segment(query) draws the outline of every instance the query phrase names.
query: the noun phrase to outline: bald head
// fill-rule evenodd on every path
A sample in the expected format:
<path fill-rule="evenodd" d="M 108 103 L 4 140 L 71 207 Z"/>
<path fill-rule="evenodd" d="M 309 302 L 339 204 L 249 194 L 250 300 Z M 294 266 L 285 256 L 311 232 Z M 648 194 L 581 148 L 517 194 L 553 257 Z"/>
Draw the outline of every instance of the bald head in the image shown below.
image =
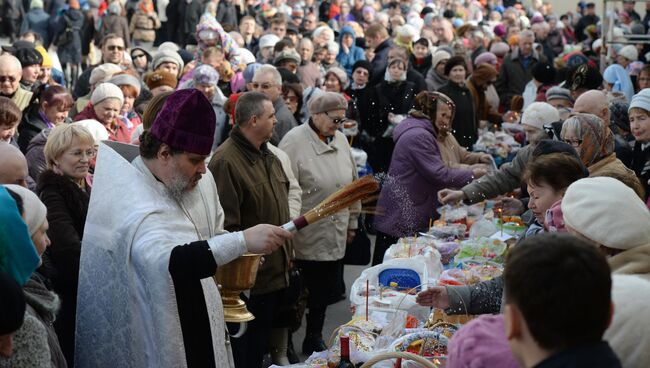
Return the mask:
<path fill-rule="evenodd" d="M 0 160 L 0 184 L 15 184 L 27 187 L 28 168 L 26 159 L 19 149 L 8 143 L 0 142 L 0 156 L 3 160 Z"/>
<path fill-rule="evenodd" d="M 2 82 L 0 82 L 0 91 L 3 96 L 10 97 L 14 94 L 19 87 L 19 83 L 22 76 L 22 67 L 20 61 L 15 56 L 8 54 L 0 55 L 0 77 L 2 78 Z"/>
<path fill-rule="evenodd" d="M 587 113 L 595 115 L 602 119 L 606 126 L 609 124 L 609 111 L 607 97 L 604 92 L 597 90 L 589 90 L 578 97 L 574 104 L 573 111 L 577 113 Z"/>

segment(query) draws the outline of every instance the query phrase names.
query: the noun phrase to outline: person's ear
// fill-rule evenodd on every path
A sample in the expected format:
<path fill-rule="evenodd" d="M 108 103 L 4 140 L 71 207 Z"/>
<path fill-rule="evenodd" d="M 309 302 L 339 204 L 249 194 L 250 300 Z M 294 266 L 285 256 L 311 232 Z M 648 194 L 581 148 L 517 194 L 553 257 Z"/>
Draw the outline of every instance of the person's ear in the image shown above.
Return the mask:
<path fill-rule="evenodd" d="M 615 306 L 613 302 L 614 301 L 610 301 L 609 316 L 608 315 L 607 327 L 608 329 L 611 324 L 613 320 L 615 311 Z"/>
<path fill-rule="evenodd" d="M 162 143 L 160 147 L 157 154 L 158 158 L 159 159 L 165 162 L 169 160 L 172 157 L 170 147 L 166 144 Z"/>
<path fill-rule="evenodd" d="M 505 332 L 508 340 L 518 339 L 521 337 L 523 328 L 522 328 L 524 321 L 520 311 L 515 305 L 511 304 L 506 304 L 504 311 Z"/>

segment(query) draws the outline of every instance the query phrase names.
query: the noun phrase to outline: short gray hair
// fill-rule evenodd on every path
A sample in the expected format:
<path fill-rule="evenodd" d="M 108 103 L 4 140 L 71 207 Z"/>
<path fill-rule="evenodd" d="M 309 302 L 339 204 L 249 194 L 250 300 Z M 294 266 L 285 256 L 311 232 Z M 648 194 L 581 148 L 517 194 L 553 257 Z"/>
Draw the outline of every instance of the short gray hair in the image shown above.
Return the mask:
<path fill-rule="evenodd" d="M 271 101 L 268 96 L 260 92 L 252 91 L 243 93 L 237 100 L 235 108 L 235 124 L 241 127 L 246 125 L 253 116 L 261 116 L 264 112 L 263 101 Z"/>
<path fill-rule="evenodd" d="M 271 75 L 273 79 L 275 84 L 280 85 L 282 84 L 282 78 L 276 67 L 273 66 L 268 64 L 265 64 L 255 71 L 252 81 L 254 82 L 261 76 L 265 74 L 269 74 Z"/>
<path fill-rule="evenodd" d="M 535 38 L 535 36 L 534 32 L 528 29 L 523 31 L 522 31 L 519 36 L 520 39 L 527 38 Z"/>

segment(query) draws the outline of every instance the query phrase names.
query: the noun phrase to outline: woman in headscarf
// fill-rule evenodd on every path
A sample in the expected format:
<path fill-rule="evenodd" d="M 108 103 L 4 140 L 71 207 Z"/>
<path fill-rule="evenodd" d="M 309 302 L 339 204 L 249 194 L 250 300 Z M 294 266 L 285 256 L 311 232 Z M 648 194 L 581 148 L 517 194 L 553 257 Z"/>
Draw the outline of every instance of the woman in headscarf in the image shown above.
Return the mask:
<path fill-rule="evenodd" d="M 601 119 L 594 115 L 590 114 L 576 114 L 564 122 L 562 126 L 561 137 L 562 141 L 571 145 L 577 150 L 582 161 L 589 171 L 590 177 L 601 176 L 608 176 L 613 177 L 622 181 L 635 190 L 635 191 L 641 198 L 645 198 L 645 192 L 634 172 L 626 167 L 616 156 L 614 151 L 615 147 L 615 143 L 614 136 L 609 127 L 605 125 Z"/>
<path fill-rule="evenodd" d="M 502 121 L 502 116 L 495 111 L 493 111 L 488 101 L 487 94 L 488 88 L 494 84 L 497 78 L 497 72 L 493 65 L 487 64 L 480 64 L 474 71 L 467 82 L 467 86 L 472 96 L 474 106 L 476 110 L 476 125 L 479 126 L 481 121 L 485 121 L 491 124 L 500 124 Z"/>
<path fill-rule="evenodd" d="M 192 80 L 187 88 L 195 88 L 201 91 L 212 103 L 216 116 L 216 122 L 215 137 L 213 145 L 213 150 L 227 138 L 230 126 L 226 124 L 227 116 L 223 109 L 226 98 L 217 84 L 219 80 L 219 73 L 210 65 L 204 64 L 194 69 Z"/>
<path fill-rule="evenodd" d="M 471 149 L 478 138 L 477 124 L 475 116 L 475 108 L 472 96 L 466 84 L 467 66 L 464 57 L 458 56 L 453 56 L 445 65 L 445 74 L 449 79 L 448 83 L 437 91 L 448 96 L 456 105 L 456 113 L 453 118 L 452 127 L 452 131 L 461 146 Z"/>
<path fill-rule="evenodd" d="M 622 92 L 625 96 L 628 103 L 629 103 L 634 95 L 634 86 L 627 71 L 621 66 L 617 64 L 613 64 L 606 68 L 603 74 L 603 78 L 605 82 L 605 86 L 608 91 L 617 92 Z"/>
<path fill-rule="evenodd" d="M 453 169 L 444 165 L 437 141 L 436 124 L 444 124 L 449 125 L 456 111 L 453 101 L 445 95 L 438 92 L 429 92 L 423 91 L 418 94 L 415 100 L 415 110 L 411 110 L 408 115 L 395 129 L 393 136 L 395 143 L 395 149 L 393 153 L 388 177 L 385 181 L 376 206 L 384 212 L 375 216 L 374 226 L 378 232 L 373 259 L 373 264 L 381 263 L 386 249 L 401 237 L 412 236 L 421 230 L 425 229 L 438 203 L 436 195 L 438 191 L 446 187 L 461 187 L 486 173 L 484 169 Z"/>
<path fill-rule="evenodd" d="M 153 45 L 156 34 L 156 30 L 162 25 L 155 11 L 153 1 L 151 0 L 139 0 L 135 14 L 131 17 L 130 30 L 132 33 L 132 39 L 135 46 L 142 46 L 150 49 Z"/>
<path fill-rule="evenodd" d="M 60 306 L 60 302 L 58 296 L 46 288 L 44 277 L 36 271 L 31 276 L 23 288 L 26 297 L 27 305 L 24 322 L 22 326 L 13 337 L 15 349 L 8 365 L 15 368 L 36 366 L 40 367 L 65 368 L 67 364 L 60 347 L 53 323 Z M 22 216 L 27 225 L 31 239 L 39 257 L 43 255 L 50 242 L 47 232 L 49 225 L 46 217 L 47 211 L 46 207 L 34 193 L 24 187 L 16 185 L 6 185 L 5 187 L 16 200 L 22 210 Z"/>

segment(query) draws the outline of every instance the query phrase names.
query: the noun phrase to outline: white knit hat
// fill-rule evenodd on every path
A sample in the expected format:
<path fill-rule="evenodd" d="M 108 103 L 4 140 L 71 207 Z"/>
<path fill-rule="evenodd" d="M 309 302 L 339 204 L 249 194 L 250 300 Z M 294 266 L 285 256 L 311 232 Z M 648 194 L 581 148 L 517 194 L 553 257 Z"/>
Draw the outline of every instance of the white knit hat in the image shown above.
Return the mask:
<path fill-rule="evenodd" d="M 633 96 L 629 106 L 628 111 L 634 108 L 640 108 L 647 111 L 650 111 L 650 88 L 647 88 L 640 91 L 635 95 Z"/>
<path fill-rule="evenodd" d="M 622 56 L 631 61 L 637 61 L 638 59 L 638 52 L 635 45 L 626 45 L 625 47 L 621 48 L 618 52 L 618 54 Z"/>
<path fill-rule="evenodd" d="M 543 129 L 544 125 L 559 121 L 560 119 L 558 111 L 555 107 L 545 102 L 532 102 L 525 110 L 522 116 L 521 121 L 522 124 L 531 126 L 539 129 Z"/>
<path fill-rule="evenodd" d="M 122 92 L 120 88 L 114 84 L 110 83 L 101 83 L 96 87 L 91 96 L 91 103 L 95 106 L 105 100 L 109 98 L 115 98 L 119 100 L 122 105 L 124 101 L 124 97 Z"/>
<path fill-rule="evenodd" d="M 18 195 L 23 200 L 24 215 L 23 217 L 28 227 L 30 235 L 32 237 L 43 224 L 46 219 L 47 210 L 45 205 L 41 201 L 33 192 L 19 185 L 8 184 L 4 186 Z"/>
<path fill-rule="evenodd" d="M 85 128 L 90 132 L 94 139 L 96 144 L 104 140 L 108 140 L 109 136 L 108 132 L 103 124 L 98 121 L 94 119 L 86 119 L 70 123 L 73 125 L 77 125 L 81 126 Z"/>
<path fill-rule="evenodd" d="M 566 225 L 589 239 L 610 248 L 625 250 L 650 243 L 650 212 L 645 204 L 634 191 L 619 180 L 609 177 L 594 177 L 578 180 L 569 186 L 561 202 L 561 208 Z"/>
<path fill-rule="evenodd" d="M 432 54 L 432 67 L 435 68 L 441 61 L 450 59 L 451 57 L 450 53 L 444 50 L 438 50 Z"/>
<path fill-rule="evenodd" d="M 174 63 L 178 65 L 179 73 L 183 70 L 184 66 L 183 60 L 178 52 L 167 49 L 163 49 L 158 51 L 154 56 L 152 62 L 153 70 L 156 70 L 162 63 L 169 62 Z"/>
<path fill-rule="evenodd" d="M 268 47 L 274 47 L 276 43 L 280 41 L 279 37 L 274 34 L 267 34 L 260 37 L 259 42 L 259 48 L 262 49 Z"/>
<path fill-rule="evenodd" d="M 122 71 L 122 69 L 119 65 L 111 63 L 105 63 L 94 68 L 91 73 L 89 81 L 90 85 L 95 85 L 99 83 L 105 82 L 113 76 L 113 75 Z"/>

